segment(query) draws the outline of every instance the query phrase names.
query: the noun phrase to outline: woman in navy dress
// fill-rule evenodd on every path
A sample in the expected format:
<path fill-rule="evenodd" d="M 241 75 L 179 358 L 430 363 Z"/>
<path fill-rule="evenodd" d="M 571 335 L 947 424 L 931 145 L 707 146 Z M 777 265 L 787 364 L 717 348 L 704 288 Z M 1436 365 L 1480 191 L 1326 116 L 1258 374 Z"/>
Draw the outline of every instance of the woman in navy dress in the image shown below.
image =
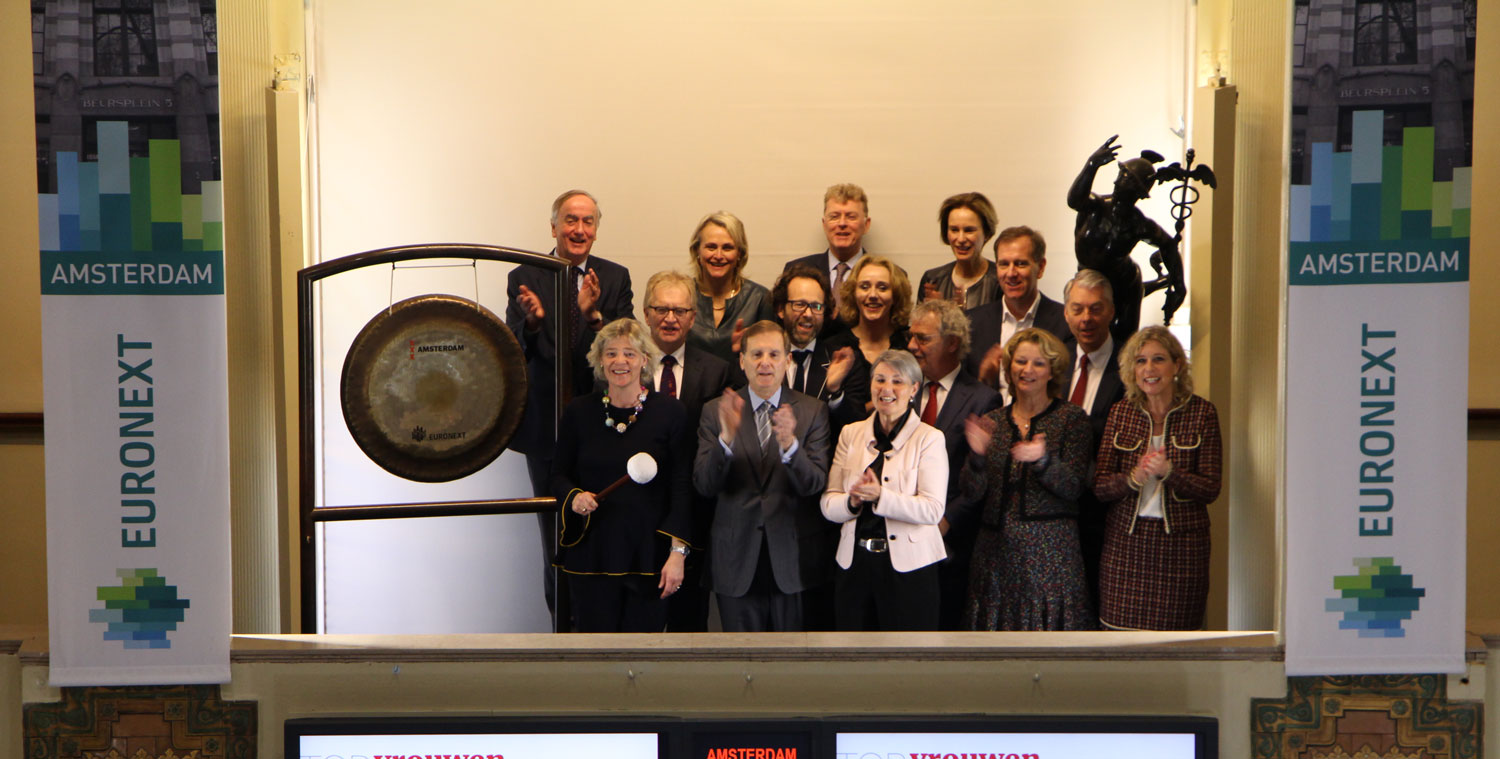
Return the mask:
<path fill-rule="evenodd" d="M 607 389 L 572 400 L 562 414 L 552 474 L 552 491 L 562 505 L 557 563 L 569 583 L 574 627 L 579 632 L 659 632 L 665 627 L 668 598 L 680 589 L 690 530 L 690 474 L 693 433 L 685 407 L 676 399 L 645 389 L 642 378 L 652 372 L 660 354 L 644 326 L 632 319 L 619 319 L 600 329 L 587 358 L 597 378 L 604 381 Z M 626 474 L 626 461 L 641 451 L 655 459 L 659 471 L 649 483 L 628 482 L 601 500 L 597 494 Z"/>

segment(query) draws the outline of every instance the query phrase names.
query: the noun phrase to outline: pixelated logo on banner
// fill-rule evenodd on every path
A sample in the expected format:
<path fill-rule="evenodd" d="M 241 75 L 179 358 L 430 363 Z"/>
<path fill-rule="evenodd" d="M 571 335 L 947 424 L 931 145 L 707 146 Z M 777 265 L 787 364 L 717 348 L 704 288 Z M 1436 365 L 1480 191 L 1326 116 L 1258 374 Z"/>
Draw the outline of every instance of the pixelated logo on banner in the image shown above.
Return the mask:
<path fill-rule="evenodd" d="M 187 599 L 178 598 L 177 587 L 168 585 L 155 568 L 116 569 L 120 582 L 119 586 L 98 586 L 97 598 L 105 603 L 104 609 L 89 609 L 89 622 L 106 624 L 103 639 L 121 641 L 125 649 L 170 649 L 171 643 L 167 636 L 185 617 L 185 610 L 191 605 Z"/>
<path fill-rule="evenodd" d="M 1425 593 L 1425 589 L 1414 587 L 1412 575 L 1402 573 L 1402 568 L 1394 563 L 1394 557 L 1356 557 L 1353 561 L 1358 574 L 1334 576 L 1333 588 L 1341 592 L 1339 597 L 1326 599 L 1326 612 L 1342 612 L 1343 617 L 1339 624 L 1340 629 L 1355 630 L 1361 638 L 1388 638 L 1405 637 L 1402 621 L 1411 619 Z"/>

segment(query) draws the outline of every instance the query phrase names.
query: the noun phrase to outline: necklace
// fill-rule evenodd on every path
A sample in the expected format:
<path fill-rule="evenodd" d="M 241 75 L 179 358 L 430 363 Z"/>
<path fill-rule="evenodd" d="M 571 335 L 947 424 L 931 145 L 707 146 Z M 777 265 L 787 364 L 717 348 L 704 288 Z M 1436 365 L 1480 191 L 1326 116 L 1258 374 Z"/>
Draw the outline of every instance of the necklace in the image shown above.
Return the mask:
<path fill-rule="evenodd" d="M 616 421 L 612 417 L 613 408 L 610 403 L 608 393 L 604 394 L 602 400 L 605 411 L 604 426 L 622 434 L 635 422 L 647 397 L 647 389 L 641 386 L 637 397 L 637 401 L 628 418 L 623 422 Z"/>

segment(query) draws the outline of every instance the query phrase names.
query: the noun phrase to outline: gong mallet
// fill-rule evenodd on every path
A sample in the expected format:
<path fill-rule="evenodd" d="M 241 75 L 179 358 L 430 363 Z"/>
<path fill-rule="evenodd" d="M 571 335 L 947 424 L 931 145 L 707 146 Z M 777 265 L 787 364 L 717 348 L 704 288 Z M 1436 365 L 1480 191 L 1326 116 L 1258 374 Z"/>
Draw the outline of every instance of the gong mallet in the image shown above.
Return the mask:
<path fill-rule="evenodd" d="M 632 456 L 627 462 L 626 468 L 627 474 L 602 490 L 595 497 L 596 502 L 601 502 L 611 493 L 618 488 L 631 481 L 644 485 L 651 482 L 658 472 L 658 465 L 654 458 L 645 452 L 641 452 Z"/>

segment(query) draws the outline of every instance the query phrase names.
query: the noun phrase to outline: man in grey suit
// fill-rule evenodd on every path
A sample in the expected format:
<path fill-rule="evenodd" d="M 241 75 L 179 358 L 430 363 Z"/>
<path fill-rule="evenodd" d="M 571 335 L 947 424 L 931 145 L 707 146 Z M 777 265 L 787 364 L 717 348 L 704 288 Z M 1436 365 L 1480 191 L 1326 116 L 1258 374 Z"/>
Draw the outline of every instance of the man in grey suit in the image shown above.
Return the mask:
<path fill-rule="evenodd" d="M 695 430 L 705 404 L 717 397 L 731 384 L 729 363 L 708 352 L 687 344 L 686 340 L 696 317 L 695 287 L 692 280 L 682 273 L 669 270 L 654 274 L 647 283 L 642 311 L 653 341 L 664 355 L 651 379 L 655 390 L 679 399 L 687 408 L 689 422 Z M 706 553 L 692 552 L 686 558 L 682 588 L 669 599 L 667 632 L 703 632 L 708 630 L 709 598 L 704 583 Z M 691 545 L 706 546 L 710 535 L 714 505 L 713 498 L 699 496 L 694 499 Z"/>
<path fill-rule="evenodd" d="M 922 369 L 924 382 L 914 401 L 920 420 L 944 433 L 950 473 L 943 521 L 938 525 L 943 534 L 947 558 L 939 567 L 939 630 L 961 630 L 963 604 L 966 599 L 970 558 L 977 531 L 982 492 L 966 500 L 962 495 L 958 473 L 962 472 L 969 452 L 964 430 L 966 420 L 989 412 L 1001 406 L 1000 395 L 962 368 L 961 363 L 969 350 L 970 334 L 969 322 L 959 307 L 946 299 L 930 299 L 915 306 L 911 316 L 909 350 Z"/>
<path fill-rule="evenodd" d="M 1061 304 L 1040 293 L 1038 284 L 1046 269 L 1046 243 L 1041 234 L 1030 227 L 1017 226 L 1004 229 L 996 238 L 994 249 L 1002 297 L 998 300 L 967 311 L 971 325 L 971 350 L 964 367 L 983 382 L 1000 389 L 1004 395 L 1003 346 L 1016 331 L 1031 327 L 1047 330 L 1060 340 L 1066 339 L 1068 331 Z"/>
<path fill-rule="evenodd" d="M 826 581 L 834 565 L 831 552 L 824 550 L 823 518 L 817 502 L 826 484 L 829 461 L 829 427 L 826 406 L 816 399 L 783 386 L 788 360 L 789 340 L 779 324 L 761 320 L 747 329 L 741 340 L 741 364 L 749 384 L 738 392 L 727 392 L 706 405 L 699 424 L 699 441 L 693 474 L 694 486 L 701 495 L 717 497 L 709 548 L 709 585 L 717 596 L 722 626 L 726 632 L 799 631 L 803 629 L 802 590 Z"/>
<path fill-rule="evenodd" d="M 1124 397 L 1124 386 L 1119 374 L 1118 356 L 1121 345 L 1112 339 L 1110 327 L 1115 315 L 1111 282 L 1102 273 L 1083 268 L 1065 286 L 1064 310 L 1070 333 L 1065 341 L 1071 361 L 1062 381 L 1065 397 L 1088 413 L 1093 434 L 1094 451 L 1098 449 L 1111 407 Z M 1099 566 L 1105 527 L 1106 508 L 1093 494 L 1091 488 L 1085 488 L 1079 499 L 1079 525 L 1080 541 L 1091 597 L 1097 604 Z"/>

